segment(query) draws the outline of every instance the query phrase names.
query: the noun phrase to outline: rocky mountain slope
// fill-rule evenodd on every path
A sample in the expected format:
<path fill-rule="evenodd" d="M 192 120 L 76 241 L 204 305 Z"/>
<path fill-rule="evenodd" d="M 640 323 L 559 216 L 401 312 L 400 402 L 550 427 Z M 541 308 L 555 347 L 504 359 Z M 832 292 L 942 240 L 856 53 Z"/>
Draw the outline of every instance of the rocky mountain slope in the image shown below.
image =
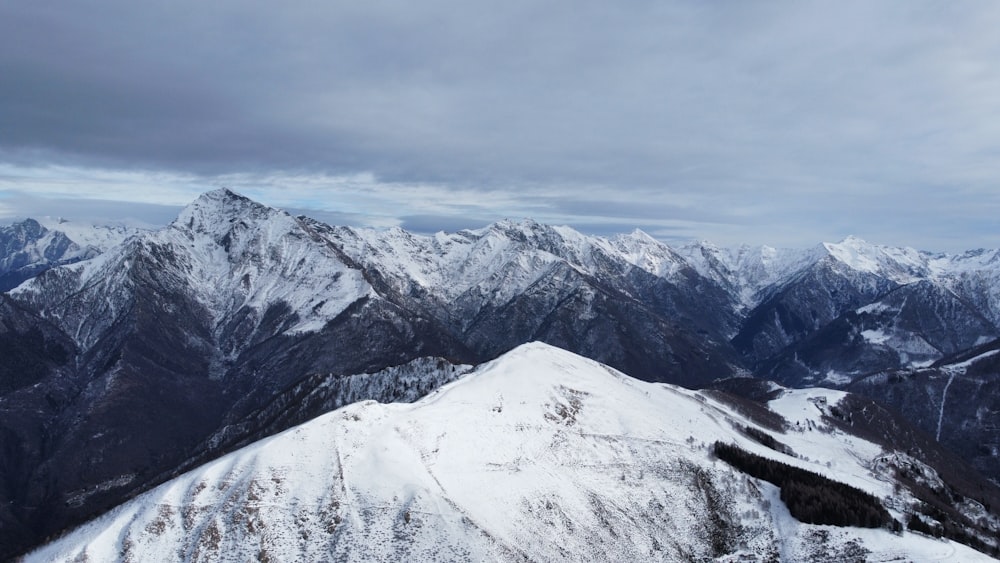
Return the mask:
<path fill-rule="evenodd" d="M 167 229 L 130 238 L 97 258 L 46 272 L 9 293 L 17 307 L 70 342 L 65 365 L 5 383 L 8 391 L 0 401 L 0 438 L 5 452 L 27 451 L 32 455 L 4 474 L 2 495 L 10 512 L 0 531 L 0 545 L 14 549 L 113 505 L 167 476 L 192 459 L 209 458 L 222 452 L 207 440 L 227 426 L 243 421 L 311 373 L 354 374 L 403 363 L 420 356 L 460 356 L 464 349 L 426 321 L 377 296 L 361 272 L 345 263 L 335 249 L 294 218 L 227 192 L 216 192 L 196 201 Z M 0 345 L 16 346 L 23 333 L 0 334 Z M 246 425 L 245 441 L 261 437 L 253 424 Z"/>
<path fill-rule="evenodd" d="M 737 322 L 731 298 L 720 286 L 700 275 L 672 250 L 640 232 L 611 239 L 588 237 L 566 227 L 545 226 L 531 221 L 504 221 L 480 230 L 430 236 L 414 235 L 398 229 L 379 231 L 341 227 L 321 231 L 375 281 L 381 294 L 392 295 L 407 307 L 437 320 L 481 358 L 491 358 L 526 341 L 541 340 L 585 354 L 647 379 L 697 385 L 734 372 L 735 357 L 727 341 Z"/>
<path fill-rule="evenodd" d="M 909 455 L 861 438 L 828 417 L 849 396 L 831 390 L 778 391 L 766 408 L 769 423 L 764 425 L 711 395 L 635 380 L 605 366 L 544 344 L 523 345 L 411 405 L 362 402 L 333 412 L 196 469 L 133 500 L 28 557 L 24 561 L 119 560 L 166 561 L 324 560 L 577 561 L 639 560 L 814 561 L 847 560 L 893 560 L 986 561 L 994 559 L 967 546 L 913 531 L 893 532 L 904 521 L 923 518 L 924 502 L 897 477 L 904 464 L 918 464 L 926 480 L 941 480 L 935 470 Z M 790 515 L 784 489 L 749 475 L 712 454 L 717 442 L 868 493 L 888 513 L 887 527 L 862 528 L 803 523 Z M 962 510 L 984 524 L 967 532 L 993 551 L 1000 519 L 971 496 Z M 763 444 L 765 436 L 781 444 L 780 451 Z"/>
<path fill-rule="evenodd" d="M 260 415 L 283 394 L 317 374 L 347 375 L 381 370 L 429 355 L 475 364 L 539 336 L 636 372 L 647 378 L 699 384 L 737 371 L 723 333 L 732 321 L 724 293 L 688 268 L 680 272 L 668 263 L 675 258 L 647 237 L 592 246 L 582 235 L 530 223 L 498 225 L 481 232 L 456 235 L 452 253 L 435 254 L 422 271 L 401 260 L 420 254 L 398 242 L 406 233 L 389 232 L 380 241 L 367 231 L 367 247 L 358 231 L 337 229 L 252 202 L 225 189 L 201 196 L 164 230 L 135 234 L 96 258 L 45 272 L 9 293 L 18 307 L 58 330 L 72 344 L 68 372 L 11 379 L 0 407 L 12 412 L 46 412 L 29 424 L 14 416 L 0 421 L 0 438 L 8 448 L 31 448 L 33 461 L 11 468 L 5 498 L 32 499 L 11 501 L 11 529 L 10 543 L 43 536 L 104 509 L 191 465 L 340 405 L 320 400 L 280 424 Z M 724 302 L 709 315 L 698 314 L 700 292 Z M 371 257 L 395 243 L 400 251 L 376 262 Z M 637 252 L 636 244 L 650 245 L 665 254 L 654 262 L 655 252 Z M 645 270 L 625 260 L 642 258 Z M 431 239 L 412 239 L 416 245 L 429 244 Z M 656 274 L 673 274 L 669 282 Z M 571 238 L 578 246 L 564 248 Z"/>
<path fill-rule="evenodd" d="M 680 248 L 681 252 L 700 273 L 717 280 L 741 298 L 745 313 L 733 342 L 756 370 L 768 363 L 769 373 L 799 385 L 803 376 L 820 382 L 831 369 L 845 368 L 803 358 L 775 367 L 776 360 L 793 352 L 806 340 L 815 339 L 821 330 L 836 321 L 851 325 L 857 333 L 869 330 L 871 348 L 878 348 L 892 338 L 896 341 L 888 347 L 902 352 L 897 361 L 907 367 L 936 360 L 996 337 L 998 320 L 997 305 L 1000 300 L 1000 251 L 977 250 L 951 256 L 901 248 L 873 245 L 852 236 L 839 243 L 829 243 L 800 251 L 759 248 L 720 249 L 705 242 Z M 842 335 L 807 346 L 819 352 L 838 349 L 845 344 Z M 865 362 L 857 370 L 843 369 L 849 377 L 889 367 L 883 363 L 870 366 Z M 868 316 L 873 322 L 872 327 L 858 325 L 857 316 Z M 916 354 L 909 354 L 905 347 L 914 345 Z M 878 313 L 886 318 L 876 322 Z"/>
<path fill-rule="evenodd" d="M 35 264 L 17 274 L 35 276 L 0 297 L 0 348 L 12 360 L 0 369 L 0 444 L 4 455 L 0 494 L 0 543 L 12 553 L 198 464 L 354 400 L 412 398 L 445 381 L 453 363 L 478 365 L 529 341 L 543 341 L 592 358 L 644 380 L 700 387 L 735 376 L 755 375 L 793 386 L 847 387 L 891 405 L 953 449 L 970 457 L 984 474 L 1000 480 L 1000 455 L 994 443 L 1000 412 L 984 393 L 1000 369 L 976 359 L 975 379 L 951 378 L 946 366 L 969 361 L 1000 336 L 1000 252 L 981 250 L 951 256 L 869 244 L 855 237 L 802 250 L 755 248 L 721 249 L 705 242 L 673 249 L 639 231 L 611 238 L 586 236 L 569 228 L 505 220 L 481 229 L 431 235 L 331 226 L 258 204 L 228 190 L 216 190 L 191 203 L 168 227 L 156 231 L 68 229 L 99 245 L 83 246 L 54 231 L 26 224 L 6 241 L 0 264 Z M 383 381 L 405 378 L 392 370 L 423 357 L 448 358 L 439 370 L 424 370 L 408 392 L 389 384 L 354 389 L 357 374 L 382 372 Z M 961 389 L 962 408 L 930 409 Z"/>
<path fill-rule="evenodd" d="M 907 415 L 917 425 L 940 442 L 947 445 L 986 475 L 996 475 L 997 459 L 1000 454 L 1000 421 L 997 416 L 1000 411 L 1000 340 L 995 340 L 971 350 L 956 354 L 927 367 L 916 369 L 891 370 L 855 381 L 848 389 L 873 398 Z"/>
<path fill-rule="evenodd" d="M 853 237 L 839 244 L 825 244 L 820 258 L 768 289 L 747 316 L 733 342 L 755 375 L 793 386 L 820 385 L 846 387 L 899 409 L 915 424 L 940 437 L 949 446 L 975 460 L 975 466 L 996 480 L 1000 479 L 1000 457 L 995 445 L 995 429 L 1000 427 L 1000 414 L 989 385 L 1000 373 L 996 365 L 982 364 L 952 408 L 941 408 L 946 382 L 952 379 L 948 363 L 960 363 L 975 357 L 979 348 L 1000 336 L 996 311 L 1000 286 L 1000 252 L 979 250 L 952 256 L 872 245 Z M 956 429 L 940 435 L 937 426 Z M 939 364 L 945 372 L 927 368 Z M 961 374 L 956 391 L 963 389 Z M 786 258 L 785 264 L 803 262 Z"/>

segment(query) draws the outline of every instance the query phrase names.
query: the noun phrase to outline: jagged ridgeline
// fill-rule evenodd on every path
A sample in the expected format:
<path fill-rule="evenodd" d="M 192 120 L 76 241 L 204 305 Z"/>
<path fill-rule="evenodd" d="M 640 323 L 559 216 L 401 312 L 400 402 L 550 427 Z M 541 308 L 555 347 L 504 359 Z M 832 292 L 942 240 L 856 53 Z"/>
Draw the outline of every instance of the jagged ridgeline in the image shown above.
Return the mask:
<path fill-rule="evenodd" d="M 262 205 L 225 189 L 203 194 L 164 229 L 141 231 L 119 226 L 87 228 L 69 223 L 28 221 L 0 232 L 0 274 L 10 281 L 0 304 L 0 348 L 7 363 L 0 371 L 0 446 L 5 452 L 0 483 L 0 544 L 9 556 L 192 467 L 354 400 L 412 398 L 446 380 L 454 368 L 428 372 L 408 390 L 390 385 L 357 386 L 357 375 L 379 373 L 426 358 L 441 358 L 449 365 L 478 365 L 529 341 L 541 341 L 590 357 L 641 379 L 698 388 L 735 376 L 757 375 L 790 385 L 845 387 L 894 405 L 935 440 L 959 451 L 987 476 L 1000 477 L 996 428 L 1000 423 L 995 362 L 1000 311 L 1000 260 L 994 250 L 945 255 L 870 245 L 856 238 L 799 251 L 756 248 L 721 249 L 705 243 L 672 248 L 639 231 L 611 238 L 586 236 L 570 228 L 504 220 L 480 229 L 433 235 L 333 226 Z"/>

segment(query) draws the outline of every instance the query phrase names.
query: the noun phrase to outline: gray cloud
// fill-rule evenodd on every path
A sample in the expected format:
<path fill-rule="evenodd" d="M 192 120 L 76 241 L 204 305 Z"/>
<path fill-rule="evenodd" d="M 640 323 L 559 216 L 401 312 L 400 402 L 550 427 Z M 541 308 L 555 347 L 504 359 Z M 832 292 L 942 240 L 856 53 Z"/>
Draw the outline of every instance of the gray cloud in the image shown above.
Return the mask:
<path fill-rule="evenodd" d="M 402 217 L 402 222 L 399 226 L 407 230 L 414 232 L 428 234 L 434 233 L 442 231 L 447 232 L 455 232 L 468 229 L 476 229 L 485 226 L 483 221 L 452 215 L 413 215 Z"/>
<path fill-rule="evenodd" d="M 611 199 L 575 199 L 570 197 L 551 200 L 547 202 L 556 213 L 592 220 L 596 218 L 616 218 L 632 220 L 637 223 L 652 220 L 666 221 L 671 220 L 681 220 L 700 223 L 721 223 L 730 224 L 743 222 L 743 219 L 718 207 L 689 205 L 685 206 L 676 205 L 669 202 L 669 198 L 659 197 L 654 194 L 639 194 L 630 195 L 626 201 Z"/>
<path fill-rule="evenodd" d="M 598 224 L 636 222 L 663 229 L 682 219 L 691 235 L 738 240 L 801 236 L 815 237 L 864 232 L 919 244 L 1000 244 L 987 218 L 968 221 L 967 216 L 1000 209 L 1000 96 L 1000 7 L 988 2 L 827 3 L 635 2 L 505 2 L 487 6 L 449 1 L 300 2 L 283 5 L 252 1 L 134 3 L 117 0 L 76 1 L 53 9 L 44 3 L 9 0 L 0 11 L 0 162 L 34 165 L 56 164 L 192 175 L 199 186 L 229 175 L 260 176 L 260 194 L 273 193 L 272 176 L 371 174 L 379 183 L 435 186 L 458 193 L 487 189 L 521 197 L 521 206 L 476 210 L 472 217 L 519 215 L 523 212 Z M 443 212 L 418 208 L 413 206 L 325 211 L 414 223 Z"/>
<path fill-rule="evenodd" d="M 174 220 L 182 207 L 177 206 L 95 199 L 37 197 L 30 194 L 18 192 L 6 192 L 0 199 L 0 219 L 8 223 L 30 217 L 61 217 L 75 221 L 121 221 L 137 223 L 141 225 L 155 226 L 164 225 Z"/>

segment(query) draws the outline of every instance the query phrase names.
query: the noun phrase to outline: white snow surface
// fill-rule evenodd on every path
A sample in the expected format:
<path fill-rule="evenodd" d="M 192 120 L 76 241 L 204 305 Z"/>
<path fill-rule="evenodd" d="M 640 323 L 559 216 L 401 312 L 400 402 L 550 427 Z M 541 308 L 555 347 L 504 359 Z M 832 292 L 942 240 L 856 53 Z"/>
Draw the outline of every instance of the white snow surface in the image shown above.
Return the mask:
<path fill-rule="evenodd" d="M 960 362 L 943 366 L 942 370 L 956 374 L 964 374 L 969 367 L 975 363 L 984 359 L 1000 354 L 1000 350 L 990 350 L 967 360 Z"/>
<path fill-rule="evenodd" d="M 784 561 L 827 561 L 854 543 L 868 550 L 872 561 L 991 561 L 986 556 L 960 545 L 908 533 L 899 537 L 886 531 L 809 525 L 792 520 L 777 496 L 777 488 L 748 477 L 712 457 L 706 444 L 721 439 L 762 455 L 810 469 L 884 497 L 892 492 L 892 484 L 872 468 L 881 448 L 822 425 L 822 410 L 844 395 L 834 390 L 789 390 L 771 404 L 796 428 L 776 437 L 797 452 L 797 458 L 775 452 L 745 437 L 735 426 L 755 424 L 720 403 L 697 392 L 634 380 L 605 366 L 547 345 L 528 343 L 412 404 L 356 403 L 200 467 L 142 495 L 27 556 L 24 561 L 375 561 L 613 561 L 680 560 L 763 561 L 775 556 Z M 732 524 L 731 537 L 713 552 L 714 522 L 719 518 Z M 816 534 L 827 537 L 818 547 Z"/>
<path fill-rule="evenodd" d="M 884 344 L 889 341 L 892 336 L 881 330 L 865 330 L 861 332 L 861 336 L 867 341 L 874 344 Z"/>
<path fill-rule="evenodd" d="M 870 244 L 857 237 L 849 237 L 840 243 L 825 243 L 824 248 L 838 261 L 857 271 L 875 274 L 903 285 L 926 280 L 946 288 L 961 297 L 972 301 L 994 324 L 1000 324 L 1000 250 L 974 250 L 955 255 L 937 254 L 905 247 L 895 247 Z"/>

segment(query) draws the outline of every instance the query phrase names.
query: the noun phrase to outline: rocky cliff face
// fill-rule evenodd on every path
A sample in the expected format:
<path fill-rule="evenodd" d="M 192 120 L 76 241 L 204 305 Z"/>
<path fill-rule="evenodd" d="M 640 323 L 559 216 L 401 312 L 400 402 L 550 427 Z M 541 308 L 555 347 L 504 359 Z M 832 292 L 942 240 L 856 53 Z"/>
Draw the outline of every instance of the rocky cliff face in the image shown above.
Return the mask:
<path fill-rule="evenodd" d="M 852 383 L 849 389 L 873 398 L 904 414 L 918 426 L 942 444 L 953 450 L 984 474 L 995 478 L 1000 472 L 1000 425 L 996 414 L 1000 411 L 1000 341 L 993 341 L 968 351 L 953 355 L 926 368 L 893 370 L 864 377 Z"/>

